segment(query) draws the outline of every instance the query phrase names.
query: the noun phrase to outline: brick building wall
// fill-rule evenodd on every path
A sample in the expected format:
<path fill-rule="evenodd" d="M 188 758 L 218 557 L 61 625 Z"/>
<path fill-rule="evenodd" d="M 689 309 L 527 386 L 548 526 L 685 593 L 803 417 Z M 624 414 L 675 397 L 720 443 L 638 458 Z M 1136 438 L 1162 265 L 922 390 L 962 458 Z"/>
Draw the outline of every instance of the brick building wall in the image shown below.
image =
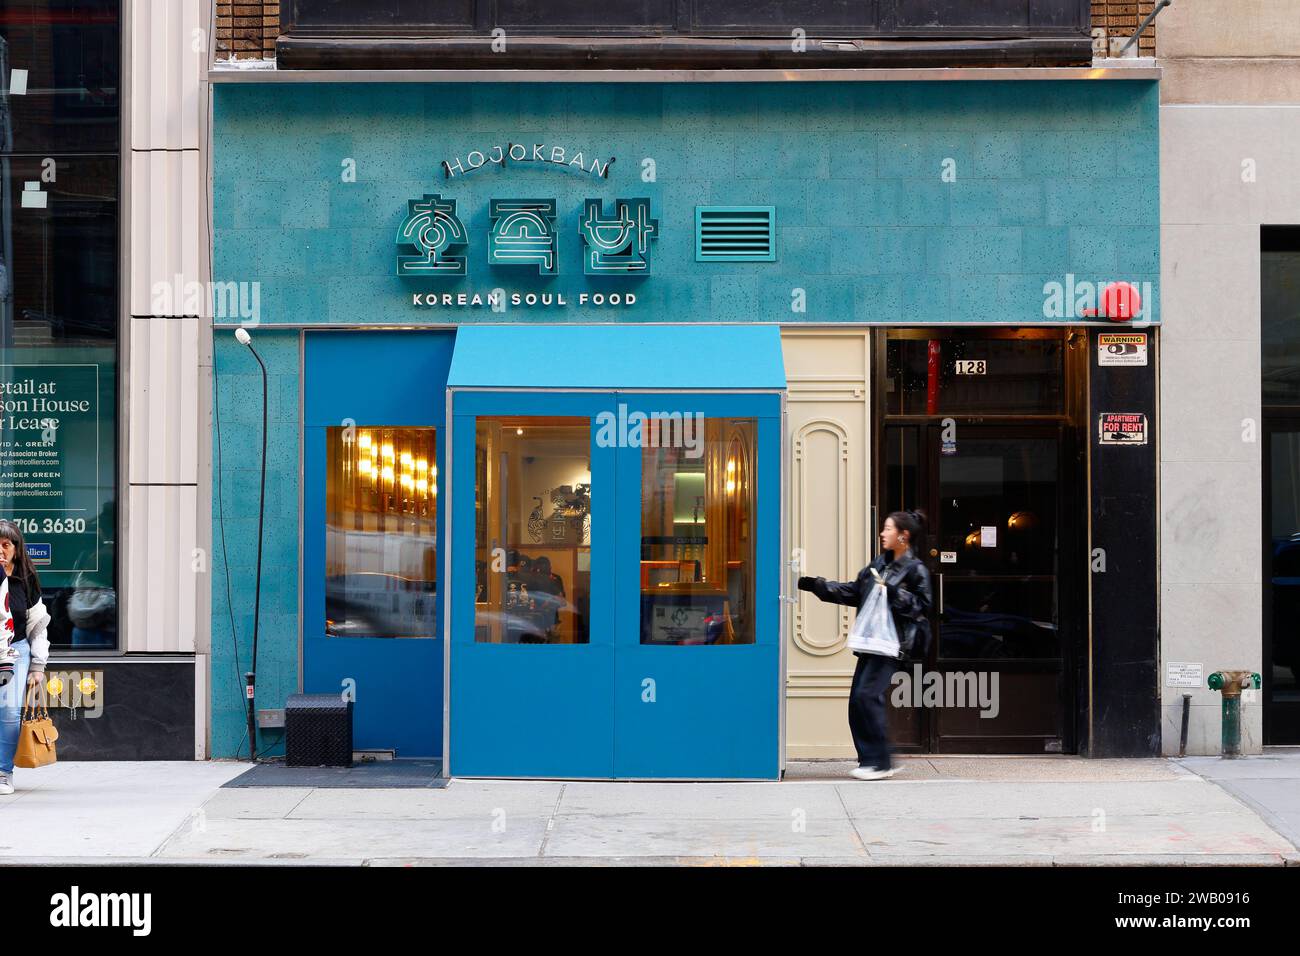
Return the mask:
<path fill-rule="evenodd" d="M 1126 43 L 1136 30 L 1138 26 L 1154 7 L 1156 0 L 1091 0 L 1093 30 L 1104 30 L 1107 38 L 1121 38 Z M 1161 19 L 1157 18 L 1139 40 L 1139 56 L 1156 56 L 1156 31 Z M 1161 17 L 1169 12 L 1165 10 Z"/>
<path fill-rule="evenodd" d="M 273 58 L 275 41 L 279 31 L 279 0 L 216 0 L 216 23 L 217 57 L 245 59 Z M 1150 13 L 1156 0 L 1091 0 L 1093 30 L 1104 30 L 1107 37 L 1121 37 L 1125 39 L 1132 35 L 1143 18 Z M 1154 56 L 1157 20 L 1139 40 L 1140 56 Z"/>
<path fill-rule="evenodd" d="M 279 0 L 216 0 L 216 28 L 217 58 L 222 59 L 273 59 L 275 40 L 279 33 Z"/>

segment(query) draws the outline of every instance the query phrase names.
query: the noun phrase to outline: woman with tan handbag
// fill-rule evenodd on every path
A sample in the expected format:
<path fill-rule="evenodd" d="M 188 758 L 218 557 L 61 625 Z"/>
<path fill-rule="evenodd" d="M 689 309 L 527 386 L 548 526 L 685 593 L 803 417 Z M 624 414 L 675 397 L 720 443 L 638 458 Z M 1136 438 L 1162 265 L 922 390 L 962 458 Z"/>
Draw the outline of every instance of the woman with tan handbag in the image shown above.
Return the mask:
<path fill-rule="evenodd" d="M 13 794 L 14 760 L 19 741 L 24 701 L 30 694 L 35 695 L 43 679 L 49 648 L 47 629 L 49 616 L 42 601 L 39 578 L 27 552 L 20 528 L 9 520 L 0 520 L 0 588 L 4 607 L 0 614 L 0 624 L 8 638 L 7 653 L 0 654 L 0 681 L 4 681 L 5 670 L 12 666 L 12 679 L 0 686 L 0 795 Z"/>

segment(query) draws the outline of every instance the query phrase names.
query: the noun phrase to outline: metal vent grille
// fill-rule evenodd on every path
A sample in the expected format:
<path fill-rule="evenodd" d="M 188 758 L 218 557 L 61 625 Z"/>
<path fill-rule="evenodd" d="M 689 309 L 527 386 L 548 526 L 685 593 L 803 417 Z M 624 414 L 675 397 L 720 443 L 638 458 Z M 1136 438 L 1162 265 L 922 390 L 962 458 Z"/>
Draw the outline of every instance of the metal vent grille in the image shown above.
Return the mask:
<path fill-rule="evenodd" d="M 696 260 L 726 262 L 757 261 L 776 261 L 775 206 L 701 206 L 696 208 Z"/>

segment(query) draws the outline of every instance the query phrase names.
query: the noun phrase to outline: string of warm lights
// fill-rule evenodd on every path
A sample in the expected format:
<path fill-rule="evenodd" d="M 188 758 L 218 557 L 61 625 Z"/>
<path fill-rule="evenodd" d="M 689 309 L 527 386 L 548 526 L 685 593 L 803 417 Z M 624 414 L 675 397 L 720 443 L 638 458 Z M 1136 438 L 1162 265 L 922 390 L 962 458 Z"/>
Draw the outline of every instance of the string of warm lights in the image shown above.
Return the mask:
<path fill-rule="evenodd" d="M 438 472 L 436 463 L 430 462 L 428 455 L 419 455 L 408 449 L 399 449 L 391 439 L 386 440 L 383 431 L 377 437 L 371 430 L 359 429 L 354 436 L 349 432 L 344 433 L 344 444 L 353 446 L 345 460 L 345 473 L 355 467 L 355 474 L 371 492 L 392 496 L 402 511 L 427 511 L 436 501 Z"/>

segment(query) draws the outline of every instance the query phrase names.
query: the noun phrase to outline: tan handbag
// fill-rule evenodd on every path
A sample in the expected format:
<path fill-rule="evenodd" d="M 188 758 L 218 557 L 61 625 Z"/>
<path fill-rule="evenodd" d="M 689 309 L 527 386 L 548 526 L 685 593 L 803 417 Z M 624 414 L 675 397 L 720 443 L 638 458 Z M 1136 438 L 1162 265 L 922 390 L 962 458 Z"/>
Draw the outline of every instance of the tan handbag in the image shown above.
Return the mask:
<path fill-rule="evenodd" d="M 28 688 L 23 710 L 20 733 L 14 760 L 15 767 L 34 768 L 54 763 L 56 759 L 55 743 L 59 735 L 44 705 L 37 706 L 33 701 L 37 687 Z"/>

